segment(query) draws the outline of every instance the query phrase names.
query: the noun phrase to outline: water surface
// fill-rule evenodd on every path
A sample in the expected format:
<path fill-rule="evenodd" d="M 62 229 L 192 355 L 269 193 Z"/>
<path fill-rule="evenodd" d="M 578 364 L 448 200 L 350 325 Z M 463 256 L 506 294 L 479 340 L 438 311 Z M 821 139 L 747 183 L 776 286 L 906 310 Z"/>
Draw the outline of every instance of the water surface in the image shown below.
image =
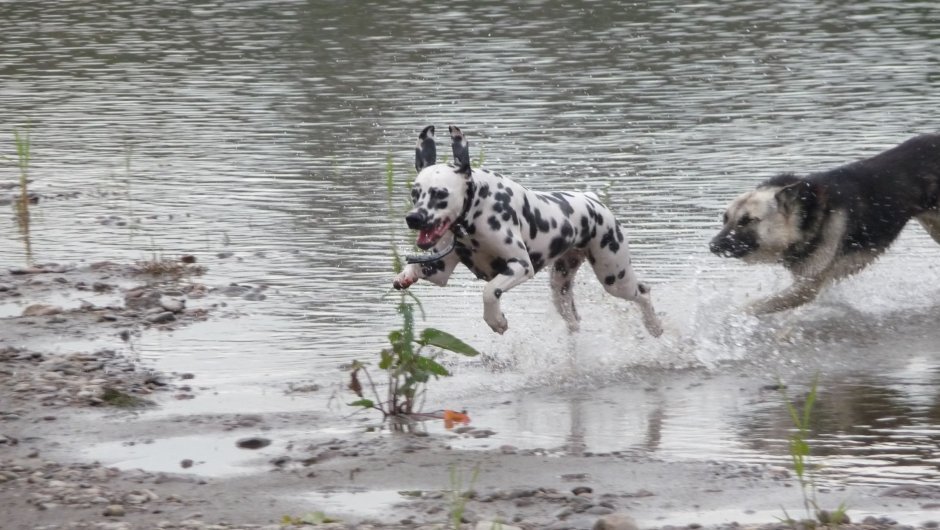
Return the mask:
<path fill-rule="evenodd" d="M 584 451 L 641 450 L 666 458 L 783 459 L 788 422 L 781 394 L 758 389 L 785 378 L 797 396 L 819 372 L 823 387 L 816 436 L 830 468 L 855 481 L 933 480 L 937 472 L 940 285 L 939 248 L 917 227 L 909 227 L 889 254 L 871 269 L 831 289 L 809 308 L 758 321 L 741 315 L 742 304 L 787 285 L 782 270 L 745 267 L 708 255 L 706 245 L 729 198 L 777 171 L 815 171 L 877 153 L 919 132 L 935 131 L 940 81 L 940 30 L 933 2 L 717 2 L 640 4 L 449 2 L 446 8 L 413 1 L 341 3 L 273 1 L 173 3 L 114 1 L 69 5 L 53 2 L 0 2 L 0 96 L 5 130 L 28 127 L 32 138 L 31 187 L 44 198 L 32 211 L 29 240 L 34 261 L 76 263 L 193 254 L 211 270 L 202 280 L 216 287 L 234 282 L 268 286 L 264 302 L 228 301 L 241 317 L 144 337 L 134 350 L 159 368 L 196 373 L 199 383 L 215 391 L 189 403 L 168 405 L 168 411 L 327 408 L 329 390 L 305 399 L 282 395 L 287 382 L 312 379 L 328 389 L 342 386 L 341 364 L 374 355 L 397 320 L 390 287 L 392 245 L 407 252 L 409 239 L 402 218 L 415 136 L 424 125 L 457 123 L 470 135 L 472 157 L 532 188 L 592 190 L 605 196 L 627 229 L 637 270 L 651 285 L 668 330 L 658 342 L 644 335 L 635 309 L 607 297 L 586 271 L 577 282 L 584 331 L 570 339 L 552 308 L 541 276 L 503 297 L 511 332 L 497 337 L 482 323 L 481 286 L 462 268 L 447 289 L 416 285 L 431 325 L 452 331 L 486 352 L 489 360 L 453 366 L 460 376 L 435 386 L 431 397 L 443 406 L 460 400 L 486 410 L 505 394 L 513 404 L 477 419 L 538 445 L 567 448 L 573 431 Z M 20 266 L 27 260 L 26 247 L 12 215 L 0 216 L 0 266 Z M 395 196 L 389 201 L 384 183 L 387 158 L 393 161 Z M 17 179 L 13 163 L 0 172 L 0 182 Z M 13 158 L 12 137 L 0 151 Z"/>

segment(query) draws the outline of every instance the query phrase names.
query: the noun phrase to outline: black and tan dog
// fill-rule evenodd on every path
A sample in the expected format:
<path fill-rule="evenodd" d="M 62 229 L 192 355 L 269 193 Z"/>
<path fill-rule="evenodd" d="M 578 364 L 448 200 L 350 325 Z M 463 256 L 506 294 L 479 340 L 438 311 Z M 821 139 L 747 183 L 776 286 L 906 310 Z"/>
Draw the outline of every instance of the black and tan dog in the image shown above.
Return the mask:
<path fill-rule="evenodd" d="M 940 243 L 940 134 L 928 134 L 915 137 L 881 154 L 831 170 L 801 177 L 791 174 L 778 175 L 736 198 L 726 210 L 723 229 L 710 242 L 711 251 L 721 256 L 738 258 L 749 263 L 780 263 L 793 274 L 794 282 L 789 288 L 751 306 L 751 311 L 756 314 L 769 313 L 796 307 L 813 300 L 824 285 L 859 271 L 879 257 L 894 241 L 911 218 L 916 218 L 936 242 Z"/>

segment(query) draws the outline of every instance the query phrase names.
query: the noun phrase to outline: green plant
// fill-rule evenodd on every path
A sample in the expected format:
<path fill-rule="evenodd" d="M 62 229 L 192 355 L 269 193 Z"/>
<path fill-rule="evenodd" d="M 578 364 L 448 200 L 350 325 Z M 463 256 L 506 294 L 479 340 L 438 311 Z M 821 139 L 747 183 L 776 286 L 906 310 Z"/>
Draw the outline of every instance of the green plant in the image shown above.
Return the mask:
<path fill-rule="evenodd" d="M 455 466 L 451 466 L 450 471 L 450 496 L 451 508 L 449 512 L 449 522 L 451 527 L 455 530 L 460 529 L 467 502 L 471 495 L 472 489 L 479 475 L 480 469 L 479 464 L 472 468 L 469 482 L 465 490 L 463 482 L 463 474 Z"/>
<path fill-rule="evenodd" d="M 307 525 L 315 526 L 325 524 L 341 522 L 339 519 L 331 518 L 321 511 L 316 511 L 305 514 L 301 516 L 294 516 L 284 515 L 281 520 L 281 524 L 284 525 L 298 526 Z"/>
<path fill-rule="evenodd" d="M 131 163 L 133 152 L 133 146 L 129 143 L 125 141 L 124 146 L 125 176 L 124 180 L 125 188 L 125 196 L 128 212 L 128 225 L 131 229 L 129 235 L 133 235 L 133 229 L 136 223 L 133 222 L 134 214 L 133 205 L 131 197 Z"/>
<path fill-rule="evenodd" d="M 415 306 L 423 313 L 423 308 L 419 299 L 409 289 L 398 292 L 399 299 L 396 309 L 402 320 L 402 325 L 388 334 L 389 347 L 381 350 L 379 356 L 378 369 L 385 371 L 388 380 L 386 395 L 382 398 L 366 364 L 358 361 L 351 363 L 349 388 L 360 398 L 349 405 L 380 411 L 385 416 L 405 416 L 419 412 L 429 379 L 452 375 L 437 359 L 446 351 L 468 356 L 480 355 L 478 351 L 453 335 L 435 328 L 426 328 L 417 334 L 415 327 Z M 388 154 L 386 161 L 386 184 L 390 214 L 394 216 L 393 195 L 395 186 L 393 158 Z M 394 230 L 392 236 L 392 266 L 396 275 L 403 270 L 402 258 L 394 246 Z M 367 397 L 359 374 L 364 375 L 372 394 Z"/>
<path fill-rule="evenodd" d="M 484 160 L 484 152 L 482 146 L 479 150 L 479 155 L 478 159 L 473 165 L 473 167 L 479 168 L 483 166 Z"/>
<path fill-rule="evenodd" d="M 152 401 L 137 397 L 112 387 L 105 387 L 100 398 L 103 403 L 120 408 L 138 408 L 155 405 Z"/>
<path fill-rule="evenodd" d="M 378 389 L 365 364 L 358 361 L 352 362 L 349 388 L 360 398 L 349 405 L 380 411 L 384 417 L 409 415 L 418 412 L 430 378 L 452 375 L 437 359 L 445 350 L 467 356 L 477 356 L 479 352 L 451 334 L 434 328 L 426 328 L 416 337 L 414 323 L 414 306 L 402 294 L 397 309 L 402 318 L 402 327 L 390 332 L 388 336 L 390 347 L 381 350 L 378 368 L 386 372 L 388 380 L 386 398 L 381 398 Z M 366 397 L 359 375 L 361 372 L 367 380 L 374 399 Z"/>
<path fill-rule="evenodd" d="M 825 525 L 837 525 L 849 522 L 846 504 L 842 502 L 836 510 L 829 511 L 820 509 L 817 500 L 817 491 L 814 470 L 810 460 L 811 450 L 809 439 L 813 409 L 816 403 L 818 395 L 818 373 L 813 379 L 810 389 L 803 402 L 802 410 L 788 397 L 785 385 L 779 383 L 779 389 L 785 401 L 789 415 L 795 429 L 788 437 L 788 450 L 796 477 L 800 486 L 803 501 L 803 505 L 808 521 L 814 520 Z M 785 521 L 793 526 L 797 526 L 795 522 L 784 509 Z"/>
<path fill-rule="evenodd" d="M 16 219 L 25 244 L 27 262 L 32 262 L 32 257 L 30 231 L 30 213 L 29 209 L 30 199 L 28 191 L 29 175 L 29 165 L 31 158 L 29 129 L 27 125 L 22 135 L 18 129 L 13 128 L 14 141 L 17 154 L 17 163 L 20 174 L 20 196 L 16 204 Z M 11 160 L 4 156 L 5 160 Z"/>
<path fill-rule="evenodd" d="M 30 151 L 30 138 L 29 129 L 27 126 L 22 136 L 19 130 L 13 129 L 14 138 L 18 160 L 18 164 L 20 171 L 20 183 L 21 195 L 20 200 L 24 208 L 28 209 L 27 207 L 29 199 L 28 194 L 28 175 L 29 163 L 31 158 Z"/>

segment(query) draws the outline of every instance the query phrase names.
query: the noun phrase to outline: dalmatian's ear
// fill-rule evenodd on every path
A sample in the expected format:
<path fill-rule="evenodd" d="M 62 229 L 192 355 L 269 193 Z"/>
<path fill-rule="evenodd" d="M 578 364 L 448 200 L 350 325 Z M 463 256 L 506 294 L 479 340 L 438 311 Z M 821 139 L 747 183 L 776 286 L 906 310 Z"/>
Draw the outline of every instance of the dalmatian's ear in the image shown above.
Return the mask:
<path fill-rule="evenodd" d="M 435 128 L 432 124 L 423 129 L 418 138 L 415 150 L 415 169 L 419 172 L 425 167 L 436 164 L 436 147 L 434 139 Z"/>
<path fill-rule="evenodd" d="M 470 160 L 468 142 L 466 138 L 457 126 L 450 125 L 449 130 L 452 140 L 452 144 L 455 163 L 457 166 L 457 172 L 470 176 L 471 172 Z"/>

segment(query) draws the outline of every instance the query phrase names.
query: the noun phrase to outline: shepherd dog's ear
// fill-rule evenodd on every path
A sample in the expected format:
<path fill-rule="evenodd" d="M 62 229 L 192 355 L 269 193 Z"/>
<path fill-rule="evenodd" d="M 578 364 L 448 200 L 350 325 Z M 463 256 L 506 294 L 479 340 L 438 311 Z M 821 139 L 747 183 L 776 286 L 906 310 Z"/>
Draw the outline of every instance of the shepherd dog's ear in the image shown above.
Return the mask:
<path fill-rule="evenodd" d="M 434 139 L 435 128 L 432 124 L 423 129 L 419 135 L 415 150 L 415 169 L 419 172 L 425 167 L 436 164 L 436 147 Z"/>
<path fill-rule="evenodd" d="M 457 166 L 457 172 L 470 176 L 471 172 L 469 149 L 469 144 L 466 138 L 458 127 L 450 124 L 449 130 L 452 140 L 452 144 L 454 159 Z"/>
<path fill-rule="evenodd" d="M 787 215 L 798 209 L 808 213 L 811 209 L 822 207 L 825 202 L 825 190 L 818 184 L 805 180 L 801 180 L 780 189 L 775 195 L 775 198 L 781 211 Z"/>

